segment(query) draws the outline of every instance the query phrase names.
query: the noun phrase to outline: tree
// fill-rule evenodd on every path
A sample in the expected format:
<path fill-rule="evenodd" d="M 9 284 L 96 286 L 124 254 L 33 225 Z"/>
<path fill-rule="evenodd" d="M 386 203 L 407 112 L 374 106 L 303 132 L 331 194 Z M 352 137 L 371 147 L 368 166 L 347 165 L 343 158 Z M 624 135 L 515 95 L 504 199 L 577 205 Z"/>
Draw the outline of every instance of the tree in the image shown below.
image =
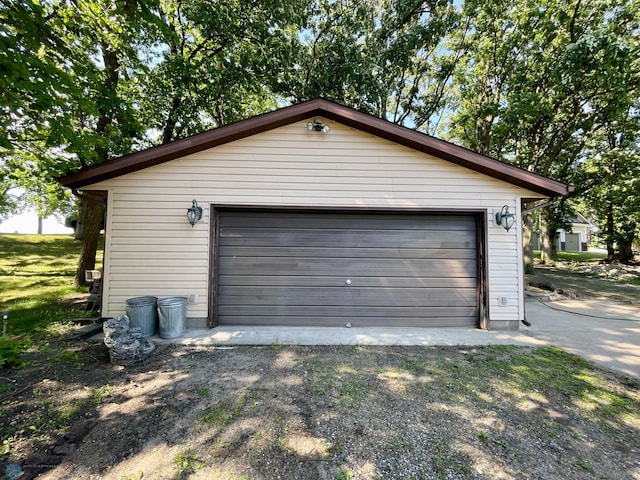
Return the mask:
<path fill-rule="evenodd" d="M 50 192 L 54 177 L 80 167 L 87 167 L 162 141 L 166 142 L 223 123 L 233 121 L 274 105 L 267 93 L 266 76 L 287 51 L 284 47 L 274 57 L 275 45 L 287 45 L 286 39 L 296 35 L 298 28 L 289 28 L 289 18 L 299 19 L 299 5 L 283 1 L 257 7 L 241 2 L 206 0 L 191 2 L 152 0 L 125 2 L 113 0 L 52 0 L 41 5 L 2 0 L 0 18 L 7 20 L 6 34 L 0 36 L 4 48 L 0 56 L 0 67 L 10 72 L 0 107 L 12 121 L 0 124 L 3 167 L 12 172 L 11 180 L 20 180 L 40 201 L 42 192 Z M 103 198 L 76 191 L 79 202 L 79 225 L 83 235 L 83 246 L 76 278 L 76 284 L 84 284 L 84 271 L 95 267 L 95 255 L 104 208 Z M 55 205 L 41 201 L 44 209 Z M 160 140 L 153 132 L 162 131 Z"/>
<path fill-rule="evenodd" d="M 588 158 L 580 167 L 580 184 L 582 203 L 585 207 L 598 221 L 600 235 L 607 245 L 608 259 L 626 262 L 633 259 L 632 247 L 634 240 L 640 236 L 640 113 L 637 107 L 630 107 L 626 115 L 607 124 L 601 133 L 595 137 L 588 153 Z"/>
<path fill-rule="evenodd" d="M 165 143 L 275 108 L 278 104 L 270 89 L 280 81 L 279 74 L 290 67 L 292 55 L 298 45 L 297 34 L 305 23 L 306 2 L 302 0 L 293 1 L 277 0 L 252 4 L 238 0 L 195 0 L 187 2 L 170 0 L 160 2 L 156 11 L 158 24 L 154 39 L 148 50 L 147 69 L 139 78 L 136 91 L 145 125 L 160 132 L 160 142 Z"/>
<path fill-rule="evenodd" d="M 20 197 L 15 192 L 15 185 L 11 180 L 11 171 L 7 165 L 0 160 L 0 221 L 4 220 L 17 212 L 20 201 Z"/>
<path fill-rule="evenodd" d="M 15 213 L 27 204 L 36 206 L 37 214 L 44 216 L 68 204 L 68 194 L 47 175 L 50 155 L 47 151 L 55 146 L 56 140 L 51 138 L 49 128 L 52 112 L 59 112 L 64 102 L 63 98 L 73 87 L 72 79 L 67 72 L 57 66 L 63 60 L 65 48 L 63 42 L 54 32 L 50 16 L 46 8 L 36 2 L 29 1 L 0 0 L 0 7 L 0 127 L 0 169 L 3 173 L 0 188 L 0 216 L 5 217 Z M 26 193 L 18 197 L 15 193 L 18 189 Z"/>
<path fill-rule="evenodd" d="M 473 31 L 469 36 L 471 51 L 456 74 L 457 102 L 450 138 L 480 152 L 514 164 L 522 168 L 570 183 L 588 142 L 608 121 L 619 116 L 637 95 L 639 87 L 637 26 L 640 17 L 638 4 L 630 1 L 621 3 L 610 0 L 580 1 L 550 1 L 544 6 L 533 0 L 479 2 L 475 0 L 468 0 L 464 5 L 464 12 L 475 20 Z M 561 218 L 553 218 L 553 210 L 547 209 L 542 215 L 543 261 L 550 261 L 552 244 Z"/>
<path fill-rule="evenodd" d="M 295 102 L 322 96 L 393 122 L 432 133 L 436 132 L 442 115 L 448 105 L 450 84 L 454 68 L 465 49 L 463 37 L 447 44 L 447 36 L 460 27 L 460 18 L 454 6 L 447 0 L 369 0 L 339 1 L 319 0 L 313 4 L 308 24 L 301 34 L 303 44 L 293 69 L 287 71 L 279 89 L 274 90 Z"/>
<path fill-rule="evenodd" d="M 46 211 L 65 198 L 51 186 L 55 176 L 159 143 L 165 143 L 296 101 L 323 96 L 386 119 L 433 134 L 442 132 L 455 142 L 538 173 L 571 182 L 595 134 L 616 122 L 638 96 L 638 2 L 606 0 L 551 0 L 544 6 L 533 0 L 468 0 L 460 7 L 447 0 L 274 0 L 252 4 L 238 0 L 48 0 L 44 2 L 0 0 L 0 71 L 7 73 L 0 77 L 0 168 L 7 172 L 1 187 L 0 207 L 7 211 L 16 201 L 7 195 L 18 182 L 28 186 Z M 75 191 L 79 199 L 80 223 L 85 236 L 76 281 L 84 284 L 84 270 L 93 268 L 103 209 L 102 198 Z M 553 233 L 559 216 L 547 211 L 543 221 Z"/>

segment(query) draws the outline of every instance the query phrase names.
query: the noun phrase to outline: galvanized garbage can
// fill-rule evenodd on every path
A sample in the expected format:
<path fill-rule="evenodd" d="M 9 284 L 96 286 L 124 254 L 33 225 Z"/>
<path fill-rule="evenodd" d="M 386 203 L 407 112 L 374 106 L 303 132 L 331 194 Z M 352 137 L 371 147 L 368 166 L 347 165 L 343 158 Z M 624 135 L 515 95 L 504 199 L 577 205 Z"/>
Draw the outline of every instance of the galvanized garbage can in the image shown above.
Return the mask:
<path fill-rule="evenodd" d="M 186 330 L 186 322 L 187 300 L 185 297 L 170 297 L 158 300 L 159 332 L 159 337 L 167 339 L 176 338 L 182 335 Z"/>
<path fill-rule="evenodd" d="M 130 326 L 140 328 L 143 337 L 149 337 L 154 335 L 156 331 L 157 319 L 157 297 L 149 296 L 145 296 L 141 297 L 135 297 L 126 300 L 126 314 L 130 320 Z"/>

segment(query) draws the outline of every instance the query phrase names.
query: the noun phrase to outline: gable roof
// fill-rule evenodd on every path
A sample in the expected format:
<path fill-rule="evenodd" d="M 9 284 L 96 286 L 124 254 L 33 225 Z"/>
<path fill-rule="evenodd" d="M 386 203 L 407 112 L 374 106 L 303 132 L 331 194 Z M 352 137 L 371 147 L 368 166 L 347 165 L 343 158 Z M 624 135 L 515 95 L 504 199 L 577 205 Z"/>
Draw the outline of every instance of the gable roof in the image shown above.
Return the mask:
<path fill-rule="evenodd" d="M 586 217 L 581 213 L 579 212 L 575 212 L 575 215 L 569 217 L 565 219 L 568 223 L 576 225 L 586 225 L 594 228 L 594 224 Z"/>
<path fill-rule="evenodd" d="M 130 154 L 57 178 L 58 182 L 67 187 L 78 189 L 88 185 L 130 173 L 210 148 L 316 116 L 325 118 L 448 161 L 452 163 L 543 195 L 549 197 L 556 197 L 574 190 L 571 186 L 499 161 L 445 141 L 350 108 L 325 99 L 320 98 L 297 104 L 197 134 L 190 137 Z"/>

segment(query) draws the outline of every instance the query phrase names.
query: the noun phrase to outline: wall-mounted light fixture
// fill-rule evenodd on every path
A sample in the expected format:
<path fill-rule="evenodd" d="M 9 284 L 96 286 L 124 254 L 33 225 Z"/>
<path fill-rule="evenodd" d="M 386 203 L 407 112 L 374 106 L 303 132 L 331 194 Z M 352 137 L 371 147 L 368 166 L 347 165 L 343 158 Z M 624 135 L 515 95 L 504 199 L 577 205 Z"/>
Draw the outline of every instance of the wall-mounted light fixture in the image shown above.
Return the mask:
<path fill-rule="evenodd" d="M 202 219 L 203 209 L 197 205 L 197 202 L 194 198 L 192 201 L 192 206 L 187 211 L 187 217 L 189 222 L 193 227 L 198 221 Z"/>
<path fill-rule="evenodd" d="M 310 132 L 314 130 L 319 132 L 328 133 L 330 129 L 330 128 L 328 124 L 324 124 L 321 119 L 317 119 L 312 122 L 308 122 L 307 124 L 307 128 Z"/>
<path fill-rule="evenodd" d="M 504 205 L 500 211 L 495 213 L 496 224 L 500 225 L 508 231 L 511 229 L 515 222 L 515 218 L 514 214 L 510 213 L 508 205 Z"/>

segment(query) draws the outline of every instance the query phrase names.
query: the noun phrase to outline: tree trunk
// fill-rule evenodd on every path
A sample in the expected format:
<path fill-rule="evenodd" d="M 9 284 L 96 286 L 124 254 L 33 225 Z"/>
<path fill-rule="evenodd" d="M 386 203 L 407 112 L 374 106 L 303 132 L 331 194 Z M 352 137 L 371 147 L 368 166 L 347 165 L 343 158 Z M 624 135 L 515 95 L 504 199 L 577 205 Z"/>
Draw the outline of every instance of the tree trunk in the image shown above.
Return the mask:
<path fill-rule="evenodd" d="M 42 235 L 43 231 L 43 220 L 42 216 L 38 215 L 38 220 L 37 233 L 38 235 Z"/>
<path fill-rule="evenodd" d="M 627 263 L 634 259 L 633 251 L 633 242 L 635 237 L 636 225 L 634 221 L 630 225 L 619 246 L 619 261 L 623 263 Z"/>
<path fill-rule="evenodd" d="M 171 142 L 173 138 L 175 132 L 177 111 L 181 104 L 181 100 L 179 97 L 175 96 L 172 101 L 171 108 L 167 117 L 163 131 L 162 144 L 166 144 Z"/>
<path fill-rule="evenodd" d="M 525 274 L 534 274 L 534 263 L 533 246 L 531 243 L 533 231 L 532 225 L 533 227 L 534 217 L 532 213 L 522 215 L 523 231 L 523 257 Z"/>
<path fill-rule="evenodd" d="M 75 279 L 76 286 L 84 286 L 88 285 L 85 276 L 86 270 L 91 270 L 95 269 L 95 261 L 101 226 L 103 221 L 104 211 L 104 204 L 99 200 L 83 195 L 80 198 L 78 226 L 82 229 L 83 235 L 83 243 Z"/>
<path fill-rule="evenodd" d="M 82 224 L 81 224 L 79 220 L 76 220 L 76 223 L 74 229 L 74 239 L 80 241 L 82 241 L 84 237 L 84 228 Z"/>
<path fill-rule="evenodd" d="M 105 205 L 101 198 L 86 194 L 76 194 L 80 197 L 79 214 L 76 231 L 76 239 L 82 239 L 82 248 L 75 278 L 75 286 L 85 286 L 89 284 L 85 278 L 85 271 L 95 269 L 95 260 L 100 232 L 104 217 Z M 118 100 L 117 90 L 120 72 L 120 63 L 118 55 L 106 41 L 102 41 L 102 59 L 104 63 L 105 79 L 103 89 L 104 98 L 113 101 Z M 107 108 L 108 102 L 104 102 L 104 105 L 98 108 L 99 114 L 95 132 L 102 137 L 106 137 L 109 127 L 112 123 L 112 110 Z M 97 158 L 97 163 L 103 163 L 108 160 L 109 153 L 107 147 L 99 143 L 94 147 Z"/>
<path fill-rule="evenodd" d="M 615 255 L 615 248 L 614 243 L 615 227 L 612 206 L 610 203 L 607 210 L 606 233 L 605 237 L 607 252 L 608 259 L 613 259 Z"/>
<path fill-rule="evenodd" d="M 540 217 L 540 230 L 541 252 L 541 264 L 553 265 L 554 261 L 554 252 L 555 250 L 552 244 L 554 243 L 556 232 L 552 230 L 549 224 L 546 212 L 542 210 Z"/>

